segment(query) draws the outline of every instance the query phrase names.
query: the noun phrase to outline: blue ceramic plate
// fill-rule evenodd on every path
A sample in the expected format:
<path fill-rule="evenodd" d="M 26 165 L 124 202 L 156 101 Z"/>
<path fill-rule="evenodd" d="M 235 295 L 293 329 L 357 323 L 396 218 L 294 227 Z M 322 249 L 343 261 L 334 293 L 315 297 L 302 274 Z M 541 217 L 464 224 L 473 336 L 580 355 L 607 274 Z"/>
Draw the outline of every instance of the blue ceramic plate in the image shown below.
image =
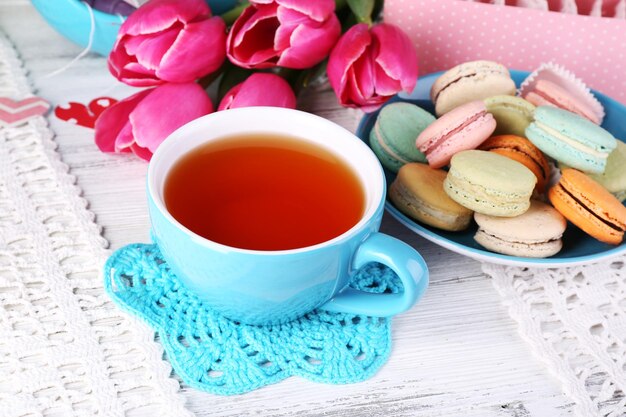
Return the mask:
<path fill-rule="evenodd" d="M 474 241 L 473 237 L 476 231 L 476 224 L 462 232 L 448 232 L 424 225 L 408 217 L 395 208 L 389 199 L 386 204 L 387 211 L 403 224 L 421 236 L 443 247 L 458 253 L 483 261 L 514 266 L 553 267 L 569 266 L 590 263 L 621 254 L 626 252 L 626 242 L 618 246 L 607 245 L 592 238 L 570 223 L 563 237 L 564 245 L 562 250 L 555 256 L 543 259 L 517 257 L 499 254 L 488 251 Z M 620 140 L 626 139 L 626 107 L 612 99 L 594 90 L 595 95 L 605 108 L 606 114 L 603 126 Z M 414 103 L 434 114 L 434 108 L 430 99 L 430 88 L 434 81 L 441 73 L 436 73 L 421 77 L 414 91 L 409 95 L 400 95 L 387 102 L 405 101 Z M 378 112 L 365 115 L 357 129 L 357 136 L 369 144 L 369 134 L 375 122 Z M 514 70 L 510 73 L 518 85 L 527 77 L 528 73 Z M 396 174 L 385 169 L 388 185 L 395 179 Z"/>

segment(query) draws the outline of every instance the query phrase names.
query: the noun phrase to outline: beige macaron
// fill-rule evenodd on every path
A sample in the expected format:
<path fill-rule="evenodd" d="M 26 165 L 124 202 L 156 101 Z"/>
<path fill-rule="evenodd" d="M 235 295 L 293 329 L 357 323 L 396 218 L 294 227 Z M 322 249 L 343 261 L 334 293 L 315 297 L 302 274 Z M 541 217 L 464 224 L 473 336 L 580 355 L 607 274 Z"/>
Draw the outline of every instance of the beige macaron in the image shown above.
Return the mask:
<path fill-rule="evenodd" d="M 523 214 L 516 217 L 498 217 L 475 213 L 474 218 L 479 227 L 474 239 L 481 245 L 491 251 L 508 255 L 524 257 L 542 258 L 552 256 L 559 252 L 562 247 L 562 236 L 566 228 L 566 220 L 558 211 L 549 205 L 536 200 L 532 200 L 529 209 Z"/>
<path fill-rule="evenodd" d="M 440 116 L 459 106 L 472 101 L 481 100 L 498 95 L 515 95 L 516 87 L 507 68 L 501 64 L 490 61 L 481 60 L 463 63 L 452 68 L 440 76 L 433 84 L 431 90 L 431 98 L 435 106 L 436 115 Z"/>
<path fill-rule="evenodd" d="M 389 189 L 389 196 L 394 205 L 406 215 L 427 225 L 437 228 L 450 231 L 459 231 L 467 228 L 471 220 L 473 212 L 457 203 L 446 194 L 443 187 L 443 182 L 446 177 L 446 171 L 431 168 L 427 165 L 418 163 L 411 163 L 403 166 Z"/>

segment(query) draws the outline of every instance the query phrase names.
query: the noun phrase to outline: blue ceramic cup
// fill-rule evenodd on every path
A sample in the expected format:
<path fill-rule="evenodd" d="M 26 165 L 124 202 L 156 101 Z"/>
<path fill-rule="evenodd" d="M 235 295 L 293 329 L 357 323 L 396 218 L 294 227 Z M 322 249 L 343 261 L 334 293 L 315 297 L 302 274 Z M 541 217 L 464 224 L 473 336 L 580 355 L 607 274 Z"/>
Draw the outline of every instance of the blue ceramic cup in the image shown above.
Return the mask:
<path fill-rule="evenodd" d="M 175 131 L 160 145 L 149 165 L 147 183 L 150 215 L 154 237 L 166 261 L 185 286 L 226 317 L 247 324 L 274 324 L 290 321 L 317 308 L 335 311 L 376 316 L 391 316 L 408 310 L 424 292 L 428 284 L 428 270 L 422 257 L 410 246 L 390 236 L 378 233 L 383 213 L 386 188 L 383 171 L 377 159 L 368 147 L 350 132 L 326 119 L 307 113 L 288 109 L 268 107 L 250 107 L 217 112 L 197 119 Z M 250 250 L 226 246 L 201 237 L 181 224 L 167 211 L 163 196 L 164 185 L 171 168 L 181 157 L 200 145 L 227 137 L 247 133 L 286 135 L 323 147 L 341 158 L 356 172 L 365 193 L 365 212 L 356 225 L 344 233 L 320 244 L 291 250 L 271 251 Z M 361 267 L 371 262 L 379 262 L 388 266 L 397 273 L 403 284 L 403 292 L 395 294 L 375 294 L 354 290 L 347 285 Z"/>

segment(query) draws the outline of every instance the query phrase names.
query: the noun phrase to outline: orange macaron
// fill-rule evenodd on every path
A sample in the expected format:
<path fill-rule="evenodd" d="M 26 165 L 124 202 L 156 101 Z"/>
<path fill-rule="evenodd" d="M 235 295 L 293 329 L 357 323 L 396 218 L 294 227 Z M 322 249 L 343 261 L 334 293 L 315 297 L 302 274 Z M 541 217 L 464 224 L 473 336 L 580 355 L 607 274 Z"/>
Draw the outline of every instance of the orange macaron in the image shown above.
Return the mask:
<path fill-rule="evenodd" d="M 553 206 L 566 218 L 588 234 L 600 241 L 610 244 L 617 245 L 621 243 L 626 229 L 626 208 L 622 203 L 599 184 L 581 172 L 573 169 L 563 169 L 560 181 L 549 190 L 548 197 Z"/>
<path fill-rule="evenodd" d="M 494 136 L 486 140 L 478 149 L 482 150 L 494 152 L 514 160 L 521 163 L 529 169 L 537 178 L 536 191 L 543 193 L 550 176 L 550 168 L 547 159 L 541 151 L 527 139 L 519 136 L 511 135 L 501 135 L 499 136 Z"/>

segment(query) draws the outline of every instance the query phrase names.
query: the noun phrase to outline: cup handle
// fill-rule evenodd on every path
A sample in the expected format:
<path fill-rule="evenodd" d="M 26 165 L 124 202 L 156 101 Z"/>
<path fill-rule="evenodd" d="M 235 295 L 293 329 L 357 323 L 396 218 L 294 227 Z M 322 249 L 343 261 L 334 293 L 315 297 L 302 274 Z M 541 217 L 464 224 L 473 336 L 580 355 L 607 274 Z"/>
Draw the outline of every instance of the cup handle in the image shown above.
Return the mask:
<path fill-rule="evenodd" d="M 356 314 L 362 314 L 379 317 L 389 317 L 409 310 L 423 294 L 428 285 L 429 277 L 426 263 L 416 250 L 407 244 L 393 237 L 380 233 L 372 233 L 358 248 L 353 259 L 353 268 L 358 269 L 371 262 L 378 262 L 391 268 L 399 277 L 405 290 L 401 293 L 389 294 L 376 294 L 358 290 L 348 287 L 337 294 L 330 300 L 319 308 L 329 311 Z"/>

